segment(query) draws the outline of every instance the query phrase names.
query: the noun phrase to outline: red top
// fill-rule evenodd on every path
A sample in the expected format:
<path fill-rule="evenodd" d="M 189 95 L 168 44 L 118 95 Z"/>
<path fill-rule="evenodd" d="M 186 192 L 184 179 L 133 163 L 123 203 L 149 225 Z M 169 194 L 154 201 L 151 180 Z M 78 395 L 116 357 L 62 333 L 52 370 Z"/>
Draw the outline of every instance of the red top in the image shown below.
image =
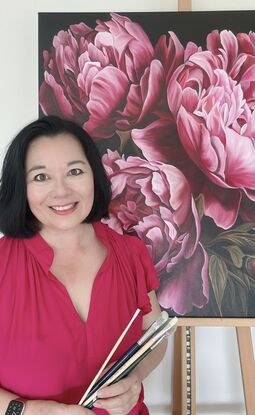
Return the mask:
<path fill-rule="evenodd" d="M 50 399 L 66 403 L 77 403 L 101 366 L 110 351 L 138 307 L 142 310 L 129 330 L 112 359 L 113 362 L 124 353 L 132 344 L 138 340 L 142 332 L 142 316 L 152 310 L 147 293 L 155 289 L 158 285 L 153 264 L 147 250 L 142 241 L 135 237 L 119 235 L 100 222 L 93 225 L 97 235 L 107 248 L 108 254 L 97 274 L 93 285 L 87 322 L 83 321 L 77 312 L 65 287 L 50 271 L 53 258 L 53 251 L 39 234 L 29 239 L 13 239 L 5 237 L 0 237 L 0 386 L 18 395 L 32 399 Z M 130 414 L 146 413 L 146 408 L 142 402 L 144 393 L 141 393 L 140 400 Z M 94 408 L 94 412 L 103 413 L 102 409 Z"/>

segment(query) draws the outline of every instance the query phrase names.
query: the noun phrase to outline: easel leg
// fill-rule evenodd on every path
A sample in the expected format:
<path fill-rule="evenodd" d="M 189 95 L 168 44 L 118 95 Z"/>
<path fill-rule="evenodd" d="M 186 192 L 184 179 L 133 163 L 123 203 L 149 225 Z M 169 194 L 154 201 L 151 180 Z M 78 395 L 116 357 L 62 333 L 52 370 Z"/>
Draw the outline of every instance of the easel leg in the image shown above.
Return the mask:
<path fill-rule="evenodd" d="M 175 415 L 181 415 L 182 394 L 181 375 L 181 344 L 182 328 L 178 327 L 174 335 L 174 342 L 173 365 L 173 376 L 172 399 L 172 414 Z"/>
<path fill-rule="evenodd" d="M 196 415 L 196 384 L 195 361 L 195 327 L 185 326 L 186 332 L 186 403 L 187 401 L 186 407 L 186 411 L 187 415 Z"/>
<path fill-rule="evenodd" d="M 172 411 L 173 415 L 196 415 L 195 386 L 195 327 L 185 326 L 183 327 L 179 327 L 175 335 L 174 352 L 173 377 L 173 400 Z"/>
<path fill-rule="evenodd" d="M 253 348 L 251 335 L 251 331 L 250 327 L 236 327 L 236 331 L 238 343 L 240 360 L 241 370 L 242 374 L 243 386 L 245 400 L 246 410 L 247 415 L 255 415 L 255 366 Z"/>

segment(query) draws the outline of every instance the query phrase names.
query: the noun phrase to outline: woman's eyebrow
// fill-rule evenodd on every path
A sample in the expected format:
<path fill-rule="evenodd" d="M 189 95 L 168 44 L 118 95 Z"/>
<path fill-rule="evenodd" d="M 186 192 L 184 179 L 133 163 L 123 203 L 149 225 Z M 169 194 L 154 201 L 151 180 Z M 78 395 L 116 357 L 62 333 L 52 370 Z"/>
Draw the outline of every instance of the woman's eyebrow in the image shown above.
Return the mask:
<path fill-rule="evenodd" d="M 87 163 L 85 161 L 81 160 L 73 160 L 75 161 L 71 161 L 67 163 L 68 166 L 75 165 L 73 164 L 81 163 L 85 165 L 87 165 Z"/>
<path fill-rule="evenodd" d="M 36 165 L 32 167 L 27 171 L 27 175 L 28 174 L 33 171 L 44 169 L 46 169 L 46 166 L 44 165 Z M 74 160 L 69 162 L 68 161 L 67 166 L 75 165 L 74 164 L 80 163 L 84 165 L 88 165 L 87 164 L 85 161 L 81 160 Z"/>
<path fill-rule="evenodd" d="M 28 174 L 33 171 L 38 170 L 44 169 L 47 167 L 43 165 L 36 165 L 32 167 L 27 171 L 27 175 Z"/>

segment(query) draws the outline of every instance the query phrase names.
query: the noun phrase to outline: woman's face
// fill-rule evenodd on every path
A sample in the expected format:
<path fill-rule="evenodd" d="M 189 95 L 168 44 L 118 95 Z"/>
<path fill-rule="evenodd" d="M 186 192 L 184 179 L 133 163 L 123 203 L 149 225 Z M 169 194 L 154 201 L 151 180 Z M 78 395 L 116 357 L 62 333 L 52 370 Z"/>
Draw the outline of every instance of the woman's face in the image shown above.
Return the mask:
<path fill-rule="evenodd" d="M 87 217 L 91 210 L 94 198 L 94 188 L 93 173 L 81 145 L 71 134 L 62 133 L 52 137 L 42 136 L 32 141 L 28 148 L 26 160 L 27 198 L 29 206 L 33 214 L 41 224 L 43 230 L 68 230 L 77 227 Z"/>

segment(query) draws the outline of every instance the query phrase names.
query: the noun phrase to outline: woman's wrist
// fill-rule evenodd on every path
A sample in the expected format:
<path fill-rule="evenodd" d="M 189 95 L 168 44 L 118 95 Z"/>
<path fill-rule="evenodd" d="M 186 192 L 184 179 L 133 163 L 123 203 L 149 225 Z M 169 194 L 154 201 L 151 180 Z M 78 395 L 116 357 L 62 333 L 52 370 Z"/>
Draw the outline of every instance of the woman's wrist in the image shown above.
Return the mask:
<path fill-rule="evenodd" d="M 48 415 L 68 415 L 68 405 L 67 405 L 53 401 L 41 400 L 27 400 L 25 410 L 23 415 Z"/>

